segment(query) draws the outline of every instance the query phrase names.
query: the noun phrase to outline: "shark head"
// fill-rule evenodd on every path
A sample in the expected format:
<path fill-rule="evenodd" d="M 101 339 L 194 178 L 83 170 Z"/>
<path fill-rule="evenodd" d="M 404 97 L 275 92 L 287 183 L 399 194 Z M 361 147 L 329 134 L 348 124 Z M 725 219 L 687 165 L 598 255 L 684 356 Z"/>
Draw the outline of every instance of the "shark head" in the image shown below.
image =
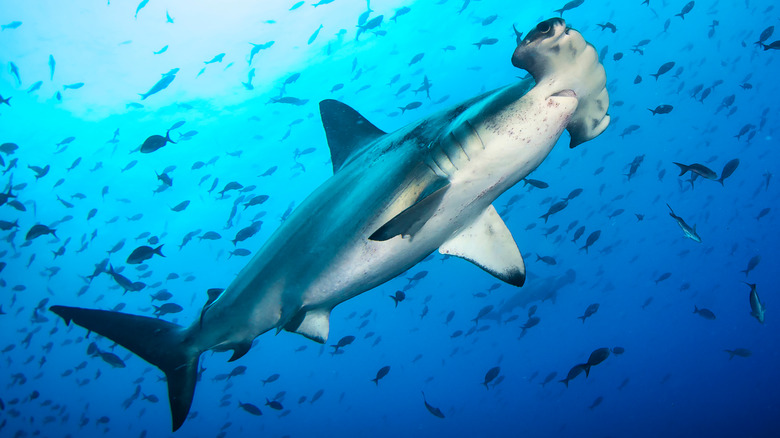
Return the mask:
<path fill-rule="evenodd" d="M 577 99 L 577 109 L 566 127 L 571 136 L 570 147 L 574 147 L 597 136 L 607 128 L 610 119 L 607 113 L 609 98 L 606 88 L 606 76 L 604 68 L 599 61 L 595 48 L 587 42 L 579 32 L 566 26 L 565 20 L 558 18 L 552 18 L 538 24 L 518 45 L 512 56 L 512 65 L 528 71 L 539 86 L 545 87 L 551 96 Z"/>

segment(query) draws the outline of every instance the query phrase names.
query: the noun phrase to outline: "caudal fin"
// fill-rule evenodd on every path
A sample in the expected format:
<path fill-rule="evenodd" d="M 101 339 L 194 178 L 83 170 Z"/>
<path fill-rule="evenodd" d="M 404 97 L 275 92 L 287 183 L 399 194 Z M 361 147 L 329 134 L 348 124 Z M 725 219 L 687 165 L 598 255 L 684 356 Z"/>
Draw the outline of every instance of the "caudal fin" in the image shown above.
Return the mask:
<path fill-rule="evenodd" d="M 198 361 L 201 352 L 188 347 L 184 341 L 184 327 L 158 319 L 115 312 L 62 306 L 51 306 L 50 310 L 65 320 L 67 325 L 72 321 L 78 325 L 95 332 L 121 345 L 164 372 L 167 379 L 173 431 L 179 429 L 188 415 L 192 402 L 197 379 Z"/>
<path fill-rule="evenodd" d="M 680 167 L 680 172 L 679 176 L 681 176 L 685 174 L 686 172 L 690 170 L 690 167 L 686 165 L 676 162 L 672 162 L 676 165 Z"/>

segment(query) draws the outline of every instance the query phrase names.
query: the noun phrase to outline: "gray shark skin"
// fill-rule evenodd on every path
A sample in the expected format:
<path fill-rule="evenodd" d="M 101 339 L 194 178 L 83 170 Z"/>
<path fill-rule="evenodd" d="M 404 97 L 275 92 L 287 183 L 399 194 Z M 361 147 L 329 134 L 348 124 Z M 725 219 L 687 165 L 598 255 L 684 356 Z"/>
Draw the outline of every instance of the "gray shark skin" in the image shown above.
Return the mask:
<path fill-rule="evenodd" d="M 533 78 L 488 92 L 387 135 L 347 105 L 329 99 L 320 103 L 323 124 L 331 152 L 334 175 L 309 196 L 276 231 L 221 295 L 206 304 L 199 320 L 186 328 L 157 319 L 106 311 L 60 306 L 50 308 L 68 323 L 73 322 L 119 343 L 166 373 L 174 432 L 182 425 L 192 404 L 200 354 L 209 350 L 220 351 L 234 350 L 231 362 L 246 354 L 255 338 L 271 329 L 295 332 L 322 343 L 328 339 L 330 312 L 334 307 L 401 274 L 438 249 L 441 253 L 463 257 L 510 285 L 521 286 L 525 280 L 525 266 L 517 245 L 491 203 L 541 164 L 566 128 L 571 134 L 571 147 L 598 136 L 609 124 L 605 73 L 594 48 L 560 18 L 542 22 L 519 44 L 511 59 L 515 66 L 528 70 Z"/>

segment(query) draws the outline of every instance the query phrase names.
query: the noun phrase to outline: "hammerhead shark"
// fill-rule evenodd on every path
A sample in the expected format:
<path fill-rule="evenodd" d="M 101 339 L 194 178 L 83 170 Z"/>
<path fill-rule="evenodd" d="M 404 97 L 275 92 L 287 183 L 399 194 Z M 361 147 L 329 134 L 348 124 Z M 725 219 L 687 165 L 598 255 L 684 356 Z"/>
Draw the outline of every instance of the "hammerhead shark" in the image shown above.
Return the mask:
<path fill-rule="evenodd" d="M 609 124 L 606 76 L 595 49 L 561 19 L 555 18 L 539 23 L 518 45 L 512 56 L 512 65 L 528 71 L 532 77 L 482 94 L 390 133 L 382 131 L 346 104 L 331 99 L 320 102 L 321 119 L 330 149 L 334 173 L 289 216 L 224 291 L 207 302 L 199 318 L 186 328 L 160 319 L 109 311 L 60 306 L 49 308 L 68 323 L 72 322 L 118 343 L 166 373 L 173 431 L 183 426 L 194 396 L 200 354 L 209 351 L 233 351 L 231 362 L 247 353 L 256 337 L 270 330 L 296 332 L 323 344 L 328 338 L 330 312 L 335 306 L 384 283 L 411 268 L 434 251 L 465 258 L 506 283 L 520 287 L 525 281 L 525 264 L 513 237 L 491 203 L 539 166 L 567 128 L 572 148 L 599 135 Z"/>

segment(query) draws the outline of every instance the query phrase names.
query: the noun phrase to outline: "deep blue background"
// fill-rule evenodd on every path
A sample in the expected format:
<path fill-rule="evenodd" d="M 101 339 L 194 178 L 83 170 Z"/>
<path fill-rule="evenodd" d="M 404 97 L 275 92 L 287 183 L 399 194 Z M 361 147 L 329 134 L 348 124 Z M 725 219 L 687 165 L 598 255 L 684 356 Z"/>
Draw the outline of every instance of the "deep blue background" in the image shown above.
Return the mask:
<path fill-rule="evenodd" d="M 753 44 L 779 16 L 771 1 L 698 1 L 684 20 L 677 16 L 686 1 L 586 2 L 562 16 L 605 56 L 612 124 L 603 135 L 570 151 L 567 135 L 532 176 L 551 185 L 543 190 L 517 185 L 495 203 L 499 212 L 514 194 L 523 196 L 504 217 L 525 258 L 529 277 L 524 289 L 503 285 L 487 293 L 496 280 L 465 261 L 434 255 L 403 276 L 334 309 L 329 344 L 348 334 L 358 338 L 342 355 L 294 334 L 263 335 L 245 358 L 228 365 L 229 354 L 204 354 L 192 415 L 176 436 L 252 433 L 267 436 L 723 436 L 776 437 L 778 403 L 777 258 L 777 180 L 777 139 L 778 53 Z M 165 318 L 186 325 L 198 316 L 208 288 L 225 287 L 248 259 L 230 255 L 234 234 L 264 210 L 262 231 L 239 246 L 257 252 L 291 203 L 298 204 L 331 174 L 329 154 L 318 116 L 317 101 L 332 97 L 350 104 L 381 128 L 389 131 L 525 74 L 508 63 L 516 42 L 512 24 L 525 33 L 564 3 L 490 1 L 371 2 L 370 19 L 384 14 L 381 26 L 354 39 L 365 2 L 344 0 L 313 7 L 309 1 L 292 11 L 293 1 L 251 5 L 236 1 L 213 4 L 151 0 L 135 17 L 137 2 L 116 1 L 75 6 L 63 1 L 3 3 L 0 24 L 22 21 L 21 27 L 0 31 L 0 93 L 12 106 L 0 105 L 0 143 L 15 142 L 18 165 L 3 176 L 27 211 L 0 206 L 0 220 L 19 221 L 19 230 L 0 232 L 4 287 L 0 289 L 2 345 L 12 349 L 0 354 L 0 435 L 11 436 L 171 435 L 166 390 L 160 372 L 120 347 L 113 349 L 128 365 L 120 370 L 88 355 L 84 328 L 68 328 L 50 312 L 41 313 L 48 322 L 30 321 L 39 302 L 110 309 L 123 302 L 125 312 L 152 315 L 149 294 L 166 288 L 186 311 Z M 123 295 L 108 275 L 99 276 L 77 297 L 93 268 L 119 240 L 126 243 L 110 260 L 117 268 L 144 239 L 135 238 L 146 231 L 160 238 L 166 257 L 149 259 L 145 291 Z M 516 321 L 499 325 L 493 315 L 478 324 L 488 329 L 451 339 L 455 330 L 469 331 L 479 310 L 490 303 L 498 309 L 515 295 L 557 292 L 556 301 L 535 302 L 541 322 L 518 340 L 528 307 L 502 313 L 501 321 L 518 314 Z M 672 162 L 703 163 L 718 173 L 734 157 L 742 161 L 723 186 L 700 178 L 692 187 Z M 179 119 L 187 122 L 178 132 L 199 131 L 193 138 L 145 156 L 134 152 L 148 135 L 161 134 Z M 246 195 L 269 194 L 268 203 L 239 212 L 228 230 L 225 226 L 237 193 L 217 194 L 230 180 L 258 187 Z M 557 381 L 598 347 L 626 348 L 566 386 Z M 745 281 L 754 282 L 768 310 L 763 326 L 751 317 Z M 25 234 L 36 223 L 51 225 L 69 215 L 74 218 L 56 226 L 58 239 L 46 236 L 25 245 Z M 181 68 L 171 87 L 142 101 L 137 98 L 171 68 Z M 585 191 L 546 224 L 538 216 L 576 187 Z M 285 87 L 286 95 L 309 100 L 302 107 L 268 102 L 294 72 L 301 78 Z M 666 203 L 698 231 L 703 243 L 687 240 L 669 215 Z M 410 283 L 406 278 L 424 270 L 429 274 L 406 291 L 408 298 L 395 309 L 389 295 Z M 155 173 L 172 164 L 173 187 L 157 195 Z M 157 404 L 139 399 L 122 409 L 140 377 L 142 392 L 160 397 Z M 481 383 L 487 370 L 500 365 L 503 382 L 487 391 Z M 181 242 L 187 232 L 220 232 L 221 240 Z M 702 103 L 690 97 L 695 86 L 709 87 L 722 80 Z M 571 268 L 577 280 L 552 292 L 548 288 Z M 276 42 L 248 63 L 250 43 Z M 264 415 L 256 418 L 238 408 L 238 401 L 259 405 Z M 241 364 L 247 373 L 226 381 L 213 379 Z M 426 75 L 432 84 L 430 100 L 414 92 Z M 421 391 L 447 418 L 435 418 L 424 408 Z M 723 349 L 750 348 L 752 357 L 730 359 Z M 587 253 L 578 249 L 595 229 L 602 235 Z M 653 116 L 647 109 L 664 103 L 675 106 L 670 114 Z M 583 323 L 578 318 L 591 303 L 601 303 L 598 312 Z M 676 66 L 656 81 L 650 74 L 670 60 Z M 628 166 L 638 156 L 645 156 L 635 175 L 627 180 Z M 197 76 L 206 61 L 223 51 L 226 57 Z M 714 311 L 712 322 L 693 313 L 694 305 Z M 392 368 L 378 386 L 370 381 L 385 364 Z M 28 164 L 52 169 L 37 182 Z M 756 254 L 762 261 L 747 277 L 741 272 Z M 241 85 L 252 67 L 256 68 L 253 91 Z M 285 416 L 262 405 L 277 396 Z M 398 109 L 415 100 L 424 105 L 401 115 Z M 51 81 L 47 61 L 51 53 L 58 63 Z M 732 94 L 736 112 L 718 108 Z M 556 258 L 554 267 L 535 260 L 537 254 Z M 182 213 L 169 210 L 184 199 L 192 202 Z M 755 126 L 741 140 L 734 137 L 746 123 Z M 587 227 L 578 244 L 570 242 L 575 229 Z M 134 280 L 143 273 L 128 265 L 123 273 Z M 473 46 L 484 37 L 498 38 L 496 45 Z M 62 153 L 56 144 L 69 136 L 76 137 Z M 616 34 L 596 26 L 608 21 L 617 25 Z M 388 18 L 405 5 L 411 10 L 393 21 Z M 271 177 L 257 177 L 272 165 L 279 168 Z M 539 383 L 552 371 L 558 376 L 544 387 Z M 261 381 L 276 372 L 282 377 L 264 386 Z M 21 83 L 10 73 L 10 62 L 19 68 Z M 86 85 L 72 91 L 61 87 L 79 81 Z M 63 257 L 51 255 L 69 239 Z M 321 388 L 325 395 L 312 405 L 310 398 Z M 644 38 L 643 55 L 630 50 Z M 28 379 L 23 385 L 12 383 L 19 373 Z M 408 65 L 418 52 L 426 55 L 417 64 Z M 555 224 L 561 227 L 546 238 L 543 233 Z M 119 128 L 119 143 L 106 143 Z M 96 218 L 85 220 L 91 208 L 99 209 Z M 62 377 L 85 360 L 87 367 Z M 640 129 L 620 137 L 630 124 Z M 316 149 L 296 158 L 294 150 Z M 195 162 L 216 162 L 193 170 Z M 67 209 L 56 196 L 75 204 Z M 26 91 L 40 79 L 40 90 Z"/>

